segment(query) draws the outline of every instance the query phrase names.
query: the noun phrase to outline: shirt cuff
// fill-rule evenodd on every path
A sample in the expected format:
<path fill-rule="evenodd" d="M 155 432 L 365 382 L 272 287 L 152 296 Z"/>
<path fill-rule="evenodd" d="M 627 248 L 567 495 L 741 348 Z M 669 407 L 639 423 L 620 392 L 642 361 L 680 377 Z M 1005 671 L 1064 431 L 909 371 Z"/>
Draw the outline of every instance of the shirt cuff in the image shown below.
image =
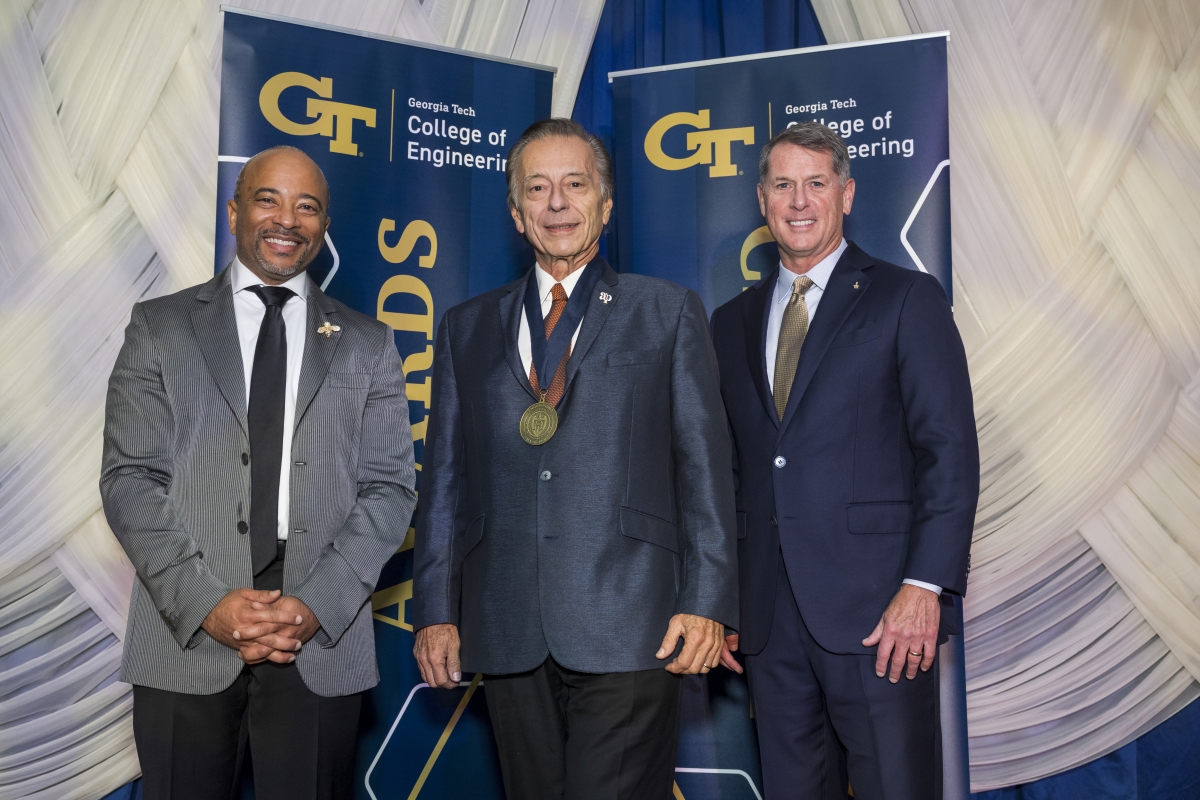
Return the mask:
<path fill-rule="evenodd" d="M 939 596 L 940 596 L 943 590 L 943 587 L 913 579 L 904 579 L 902 583 L 916 586 L 933 592 Z"/>

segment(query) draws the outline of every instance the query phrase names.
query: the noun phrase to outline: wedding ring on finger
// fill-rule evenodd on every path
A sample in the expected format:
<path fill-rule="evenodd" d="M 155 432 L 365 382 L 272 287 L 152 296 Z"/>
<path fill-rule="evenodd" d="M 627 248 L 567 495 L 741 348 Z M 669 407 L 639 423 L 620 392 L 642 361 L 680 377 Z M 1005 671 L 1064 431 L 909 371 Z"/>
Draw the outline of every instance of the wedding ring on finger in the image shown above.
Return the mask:
<path fill-rule="evenodd" d="M 909 651 L 910 655 L 918 657 L 922 657 L 924 652 L 920 651 Z"/>

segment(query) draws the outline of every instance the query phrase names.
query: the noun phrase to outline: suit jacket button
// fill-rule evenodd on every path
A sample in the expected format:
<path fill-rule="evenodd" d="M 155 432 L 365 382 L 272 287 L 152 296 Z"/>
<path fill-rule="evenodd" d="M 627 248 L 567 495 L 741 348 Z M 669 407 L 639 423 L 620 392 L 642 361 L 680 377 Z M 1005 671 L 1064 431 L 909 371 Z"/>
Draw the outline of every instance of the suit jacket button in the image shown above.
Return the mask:
<path fill-rule="evenodd" d="M 778 527 L 777 519 L 775 516 L 771 516 L 769 520 L 770 524 L 774 527 Z"/>
<path fill-rule="evenodd" d="M 244 452 L 241 455 L 241 460 L 244 466 L 249 464 L 249 457 L 248 453 Z"/>
<path fill-rule="evenodd" d="M 539 476 L 542 481 L 547 481 L 551 480 L 552 474 L 550 471 L 546 470 L 541 472 Z"/>
<path fill-rule="evenodd" d="M 786 465 L 787 461 L 785 457 L 781 456 L 777 456 L 774 460 L 774 466 L 778 468 L 782 468 Z"/>
<path fill-rule="evenodd" d="M 240 534 L 245 534 L 249 531 L 248 525 L 246 521 L 243 520 L 238 522 L 237 529 Z"/>

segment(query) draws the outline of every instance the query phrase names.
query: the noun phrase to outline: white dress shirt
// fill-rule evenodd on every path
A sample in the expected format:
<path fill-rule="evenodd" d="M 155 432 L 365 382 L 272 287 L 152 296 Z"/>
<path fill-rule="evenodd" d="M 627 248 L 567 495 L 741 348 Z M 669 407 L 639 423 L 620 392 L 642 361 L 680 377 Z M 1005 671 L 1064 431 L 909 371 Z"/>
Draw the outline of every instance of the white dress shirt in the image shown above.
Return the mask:
<path fill-rule="evenodd" d="M 794 281 L 800 276 L 780 265 L 769 314 L 765 345 L 766 368 L 772 392 L 774 391 L 774 370 L 780 329 L 784 312 L 791 295 Z M 810 327 L 814 319 L 819 303 L 827 286 L 831 273 L 847 247 L 847 242 L 844 238 L 833 252 L 804 274 L 814 282 L 804 295 L 808 311 Z M 943 587 L 912 579 L 904 579 L 903 582 L 932 591 L 940 596 Z"/>
<path fill-rule="evenodd" d="M 306 273 L 302 273 L 281 284 L 296 294 L 283 305 L 282 314 L 285 326 L 287 349 L 287 381 L 284 407 L 282 456 L 279 489 L 278 538 L 286 541 L 289 531 L 291 454 L 299 379 L 306 338 L 307 316 L 307 299 L 309 279 Z M 249 288 L 265 284 L 236 258 L 230 266 L 234 308 L 243 366 L 248 408 L 252 370 L 257 342 L 266 307 L 258 296 Z"/>
<path fill-rule="evenodd" d="M 534 268 L 541 305 L 544 320 L 549 313 L 553 305 L 552 289 L 556 282 L 553 276 L 538 265 Z M 518 346 L 519 354 L 527 377 L 532 363 L 532 351 L 530 331 L 522 300 Z M 564 290 L 569 298 L 585 269 L 586 265 L 573 271 L 561 281 Z M 570 341 L 572 353 L 582 325 L 582 317 Z M 539 374 L 539 382 L 546 381 L 543 385 L 548 387 L 548 380 Z"/>

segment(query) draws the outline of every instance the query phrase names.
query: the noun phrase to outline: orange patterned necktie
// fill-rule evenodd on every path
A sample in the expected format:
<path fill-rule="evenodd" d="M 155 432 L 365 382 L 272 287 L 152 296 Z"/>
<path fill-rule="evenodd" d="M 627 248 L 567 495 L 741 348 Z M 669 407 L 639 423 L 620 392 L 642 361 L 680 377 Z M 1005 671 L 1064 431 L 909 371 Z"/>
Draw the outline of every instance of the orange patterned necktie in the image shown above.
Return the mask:
<path fill-rule="evenodd" d="M 571 353 L 571 346 L 569 345 L 561 360 L 545 393 L 544 401 L 552 406 L 556 406 L 561 399 L 565 389 L 566 371 L 567 363 Z M 561 283 L 555 283 L 552 289 L 552 308 L 544 320 L 545 338 L 549 339 L 567 304 L 568 297 Z M 536 394 L 540 397 L 542 393 L 538 380 L 536 366 L 531 363 L 530 368 L 530 384 Z"/>

